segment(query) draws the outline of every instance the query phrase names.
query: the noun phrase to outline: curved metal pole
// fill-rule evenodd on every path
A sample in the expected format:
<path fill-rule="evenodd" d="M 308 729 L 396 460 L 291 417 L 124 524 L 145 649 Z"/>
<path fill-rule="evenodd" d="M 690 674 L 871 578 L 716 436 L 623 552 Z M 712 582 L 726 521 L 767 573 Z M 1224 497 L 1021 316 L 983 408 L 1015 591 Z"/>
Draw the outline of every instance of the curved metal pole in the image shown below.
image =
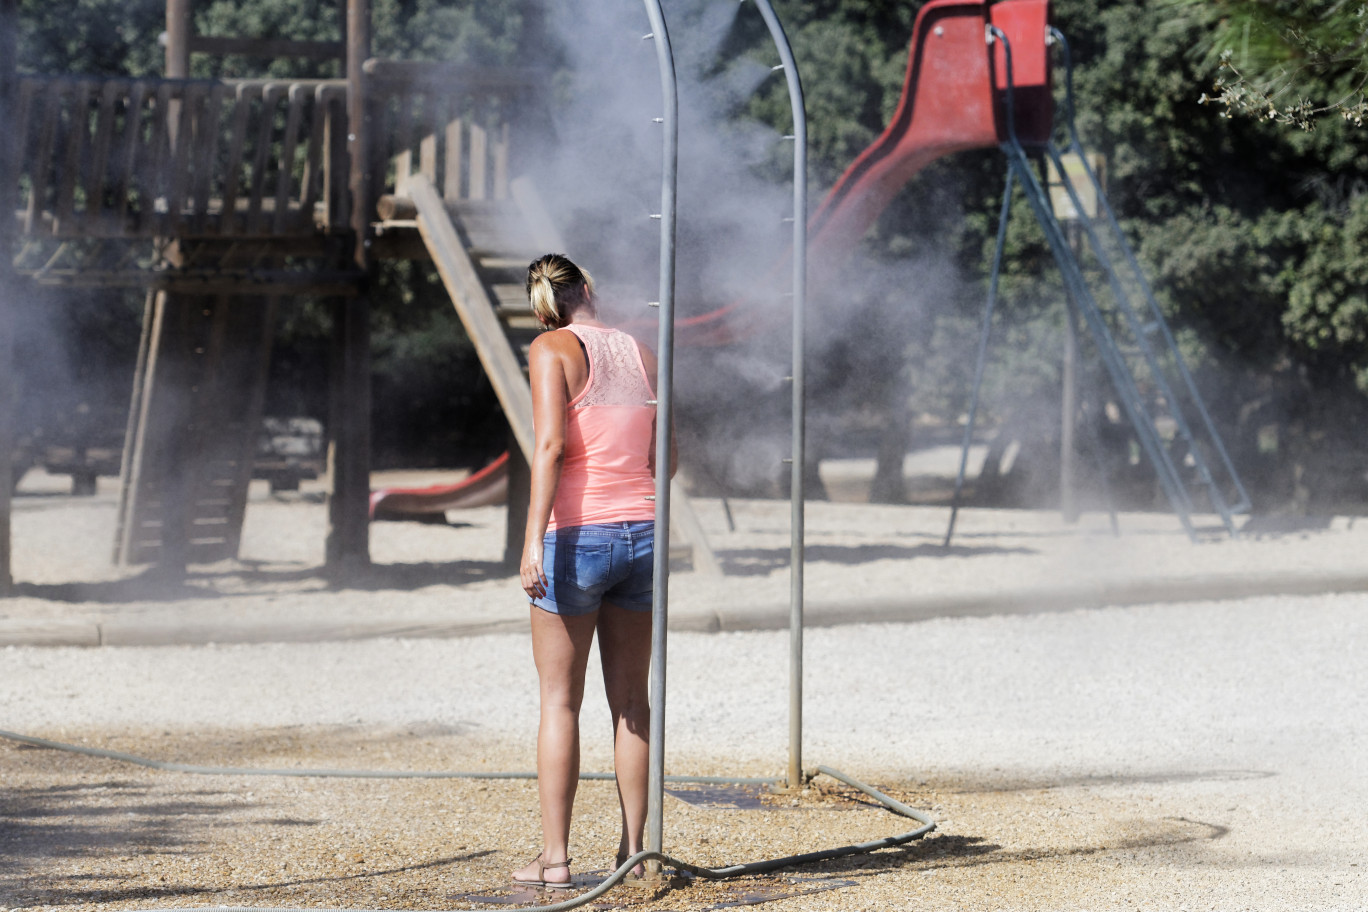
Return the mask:
<path fill-rule="evenodd" d="M 794 131 L 791 138 L 794 144 L 793 247 L 792 390 L 791 523 L 790 698 L 790 740 L 787 784 L 790 789 L 804 785 L 802 767 L 802 699 L 803 677 L 805 494 L 805 327 L 807 238 L 807 127 L 803 92 L 797 66 L 786 34 L 769 0 L 755 0 L 779 52 L 790 98 Z"/>
<path fill-rule="evenodd" d="M 663 853 L 664 750 L 668 598 L 670 503 L 670 473 L 672 442 L 676 194 L 678 154 L 678 95 L 673 56 L 660 0 L 643 0 L 651 25 L 658 61 L 663 101 L 663 130 L 661 211 L 655 216 L 660 222 L 659 313 L 656 438 L 654 573 L 648 776 L 647 851 Z M 659 860 L 652 862 L 658 871 Z"/>

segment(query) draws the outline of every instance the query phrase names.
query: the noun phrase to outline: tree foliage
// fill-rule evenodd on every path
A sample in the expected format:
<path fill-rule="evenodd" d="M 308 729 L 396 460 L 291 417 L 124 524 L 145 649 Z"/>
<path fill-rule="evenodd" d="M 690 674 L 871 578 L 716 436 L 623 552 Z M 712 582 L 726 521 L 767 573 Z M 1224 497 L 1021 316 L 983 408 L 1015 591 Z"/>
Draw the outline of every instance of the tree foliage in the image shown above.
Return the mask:
<path fill-rule="evenodd" d="M 165 50 L 159 39 L 165 29 L 166 0 L 72 0 L 60 3 L 19 0 L 19 67 L 28 72 L 139 76 L 158 75 L 164 71 Z M 373 0 L 372 48 L 375 56 L 425 60 L 443 60 L 481 65 L 509 65 L 538 45 L 536 0 L 488 3 L 471 0 Z M 191 6 L 197 35 L 244 38 L 288 37 L 295 40 L 336 41 L 342 36 L 345 4 L 334 0 L 201 0 Z M 192 76 L 220 78 L 244 77 L 325 78 L 341 76 L 336 61 L 312 62 L 294 59 L 268 61 L 243 55 L 217 58 L 196 54 L 192 59 Z"/>
<path fill-rule="evenodd" d="M 157 39 L 165 27 L 165 0 L 75 0 L 55 4 L 44 0 L 19 0 L 19 15 L 21 33 L 18 40 L 18 65 L 21 71 L 40 73 L 78 72 L 94 75 L 154 75 L 162 71 L 164 52 Z"/>
<path fill-rule="evenodd" d="M 1220 64 L 1211 101 L 1225 106 L 1225 114 L 1239 113 L 1312 130 L 1323 116 L 1336 116 L 1361 127 L 1368 110 L 1363 88 L 1368 84 L 1368 5 L 1340 0 L 1168 0 L 1173 8 L 1208 25 L 1208 33 L 1200 47 Z"/>

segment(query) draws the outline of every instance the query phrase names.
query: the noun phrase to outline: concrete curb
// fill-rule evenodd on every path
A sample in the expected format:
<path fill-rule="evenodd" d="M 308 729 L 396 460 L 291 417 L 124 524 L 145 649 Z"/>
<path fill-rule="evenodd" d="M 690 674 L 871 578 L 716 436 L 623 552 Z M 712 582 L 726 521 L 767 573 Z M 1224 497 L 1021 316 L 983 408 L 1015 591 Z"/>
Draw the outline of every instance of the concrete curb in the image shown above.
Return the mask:
<path fill-rule="evenodd" d="M 1361 574 L 1308 574 L 1268 576 L 1228 575 L 1190 579 L 1156 580 L 1068 587 L 1038 588 L 1011 592 L 944 596 L 896 601 L 888 599 L 808 602 L 804 608 L 804 627 L 821 627 L 867 623 L 913 623 L 938 618 L 974 617 L 1071 611 L 1115 606 L 1233 600 L 1265 596 L 1299 596 L 1368 591 L 1368 576 Z M 783 629 L 789 627 L 789 605 L 719 608 L 716 626 L 708 632 Z"/>
<path fill-rule="evenodd" d="M 29 621 L 0 621 L 0 646 L 70 646 L 89 647 L 101 645 L 99 624 L 90 622 L 53 621 L 49 622 Z"/>
<path fill-rule="evenodd" d="M 525 628 L 525 622 L 496 620 L 459 622 L 442 620 L 358 622 L 251 622 L 183 623 L 163 619 L 146 621 L 66 622 L 0 622 L 0 646 L 151 646 L 320 642 L 383 638 L 422 638 L 472 636 L 517 632 Z"/>
<path fill-rule="evenodd" d="M 1368 574 L 1307 574 L 1273 576 L 1222 575 L 1199 578 L 1106 583 L 1090 586 L 1040 588 L 1001 593 L 970 594 L 897 600 L 883 599 L 808 602 L 803 612 L 806 628 L 868 623 L 914 623 L 932 619 L 1055 612 L 1130 605 L 1243 599 L 1253 597 L 1368 592 Z M 164 619 L 143 621 L 0 621 L 0 646 L 149 646 L 323 642 L 383 638 L 446 638 L 524 632 L 525 619 L 453 620 L 436 618 L 404 621 L 340 622 L 325 621 L 181 623 Z M 749 606 L 725 606 L 712 611 L 678 611 L 670 620 L 671 631 L 711 633 L 786 629 L 791 611 L 787 603 Z"/>
<path fill-rule="evenodd" d="M 317 642 L 385 638 L 414 638 L 459 637 L 516 632 L 527 626 L 523 621 L 449 621 L 435 620 L 358 622 L 259 622 L 199 624 L 177 624 L 173 622 L 111 622 L 100 625 L 102 646 L 146 646 Z"/>

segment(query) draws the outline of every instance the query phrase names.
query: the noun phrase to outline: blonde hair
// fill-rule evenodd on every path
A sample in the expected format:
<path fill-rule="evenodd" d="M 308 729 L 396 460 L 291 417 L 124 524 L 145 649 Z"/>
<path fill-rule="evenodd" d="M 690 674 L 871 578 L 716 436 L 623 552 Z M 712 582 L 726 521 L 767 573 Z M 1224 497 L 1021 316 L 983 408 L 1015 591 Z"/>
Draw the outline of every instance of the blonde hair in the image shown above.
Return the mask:
<path fill-rule="evenodd" d="M 526 286 L 528 297 L 534 313 L 546 326 L 556 330 L 569 324 L 572 313 L 583 307 L 593 308 L 593 281 L 588 271 L 579 267 L 563 254 L 547 254 L 529 264 Z"/>

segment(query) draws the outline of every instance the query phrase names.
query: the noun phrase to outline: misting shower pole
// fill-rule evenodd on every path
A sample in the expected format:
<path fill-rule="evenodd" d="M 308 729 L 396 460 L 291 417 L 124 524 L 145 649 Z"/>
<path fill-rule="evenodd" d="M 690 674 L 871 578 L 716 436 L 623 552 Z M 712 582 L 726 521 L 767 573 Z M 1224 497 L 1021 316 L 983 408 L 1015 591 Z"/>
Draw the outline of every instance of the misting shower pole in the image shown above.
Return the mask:
<path fill-rule="evenodd" d="M 794 144 L 793 263 L 792 368 L 791 546 L 790 679 L 790 740 L 787 785 L 791 790 L 804 785 L 802 766 L 802 721 L 804 594 L 803 586 L 805 519 L 805 315 L 807 237 L 806 119 L 803 91 L 790 44 L 769 0 L 755 0 L 779 52 L 781 64 L 775 68 L 784 70 L 792 109 L 793 134 L 788 137 Z"/>
<path fill-rule="evenodd" d="M 662 88 L 663 116 L 657 119 L 663 126 L 663 168 L 660 212 L 653 217 L 660 221 L 660 261 L 655 494 L 655 516 L 652 648 L 650 694 L 650 716 L 646 850 L 663 853 L 664 748 L 668 598 L 671 444 L 673 376 L 676 193 L 678 146 L 678 96 L 672 52 L 660 0 L 644 0 L 652 31 L 646 38 L 654 38 Z M 659 872 L 660 860 L 648 862 L 653 872 Z"/>

